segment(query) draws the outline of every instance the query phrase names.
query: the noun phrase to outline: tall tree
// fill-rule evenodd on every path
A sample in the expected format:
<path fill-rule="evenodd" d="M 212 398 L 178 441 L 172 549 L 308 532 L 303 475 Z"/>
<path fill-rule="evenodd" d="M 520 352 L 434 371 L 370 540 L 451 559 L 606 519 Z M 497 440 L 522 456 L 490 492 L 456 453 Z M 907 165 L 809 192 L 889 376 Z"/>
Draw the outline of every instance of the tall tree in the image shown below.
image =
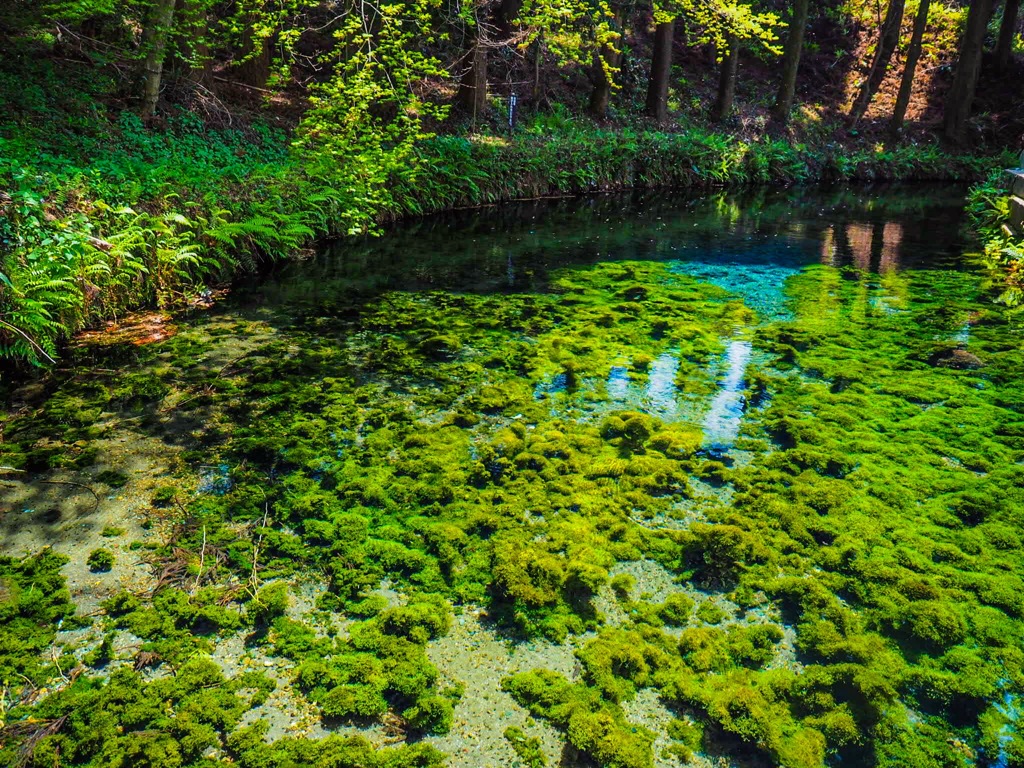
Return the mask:
<path fill-rule="evenodd" d="M 161 87 L 163 66 L 174 18 L 175 0 L 155 0 L 144 34 L 146 52 L 143 71 L 143 93 L 141 114 L 144 119 L 150 119 L 155 113 Z"/>
<path fill-rule="evenodd" d="M 740 45 L 740 39 L 734 35 L 730 35 L 727 40 L 726 48 L 722 57 L 718 90 L 714 111 L 715 120 L 722 121 L 727 119 L 732 111 L 735 93 Z"/>
<path fill-rule="evenodd" d="M 487 89 L 488 59 L 490 51 L 509 44 L 514 37 L 516 19 L 522 7 L 522 0 L 479 0 L 463 6 L 462 15 L 465 28 L 465 53 L 460 62 L 462 71 L 457 99 L 458 104 L 475 119 L 484 114 L 487 104 Z"/>
<path fill-rule="evenodd" d="M 783 70 L 782 77 L 772 113 L 775 120 L 782 124 L 788 122 L 795 98 L 797 75 L 809 13 L 809 0 L 795 0 L 783 54 Z"/>
<path fill-rule="evenodd" d="M 213 72 L 210 45 L 210 31 L 209 2 L 205 0 L 176 0 L 174 14 L 177 31 L 173 56 L 176 65 L 192 82 L 206 86 L 212 85 Z"/>
<path fill-rule="evenodd" d="M 912 93 L 917 64 L 921 54 L 923 38 L 927 25 L 927 21 L 930 8 L 930 0 L 920 0 L 918 10 L 914 20 L 911 38 L 909 45 L 900 87 L 889 126 L 890 133 L 895 136 L 901 133 Z"/>
<path fill-rule="evenodd" d="M 270 77 L 273 55 L 273 35 L 255 34 L 248 24 L 243 37 L 241 51 L 242 57 L 240 62 L 235 69 L 235 78 L 244 84 L 259 88 L 266 86 Z"/>
<path fill-rule="evenodd" d="M 306 30 L 334 38 L 336 43 L 329 55 L 337 59 L 346 59 L 356 53 L 351 39 L 343 30 L 347 21 L 357 20 L 366 39 L 373 39 L 384 19 L 373 0 L 364 0 L 358 7 L 350 0 L 338 0 L 337 4 L 345 12 L 324 23 L 325 4 L 320 0 L 233 0 L 228 4 L 218 0 L 187 0 L 188 5 L 205 6 L 210 17 L 209 27 L 225 35 L 226 48 L 233 56 L 234 80 L 256 88 L 265 88 L 274 73 L 287 77 L 292 64 L 296 63 L 300 39 Z M 319 74 L 323 75 L 332 66 L 326 61 L 318 61 Z M 311 62 L 308 49 L 300 60 Z M 217 26 L 211 22 L 216 18 L 222 20 Z"/>
<path fill-rule="evenodd" d="M 614 74 L 619 70 L 622 59 L 622 50 L 620 45 L 621 31 L 625 21 L 625 14 L 621 5 L 616 5 L 613 14 L 613 27 L 615 34 L 601 44 L 594 56 L 594 60 L 590 70 L 590 74 L 593 85 L 589 102 L 588 110 L 593 117 L 600 119 L 606 117 L 612 91 L 614 87 Z"/>
<path fill-rule="evenodd" d="M 543 93 L 542 76 L 542 63 L 544 56 L 544 42 L 543 33 L 536 38 L 533 44 L 533 72 L 532 97 L 535 105 L 539 103 Z"/>
<path fill-rule="evenodd" d="M 948 140 L 958 143 L 964 140 L 981 66 L 983 46 L 988 23 L 993 7 L 993 0 L 971 0 L 958 58 L 955 69 L 954 79 L 944 104 L 944 135 Z"/>
<path fill-rule="evenodd" d="M 998 38 L 995 51 L 996 66 L 998 71 L 1005 72 L 1008 67 L 1012 53 L 1013 45 L 1017 30 L 1017 23 L 1020 6 L 1020 0 L 1005 0 Z"/>
<path fill-rule="evenodd" d="M 463 60 L 464 72 L 460 82 L 457 100 L 462 108 L 471 115 L 474 122 L 485 114 L 487 103 L 487 63 L 486 48 L 487 42 L 480 37 L 480 30 L 478 30 Z"/>
<path fill-rule="evenodd" d="M 621 58 L 619 44 L 625 13 L 622 7 L 612 8 L 603 0 L 524 0 L 518 19 L 525 32 L 518 44 L 523 51 L 536 43 L 535 56 L 550 53 L 560 65 L 581 65 L 585 67 L 593 85 L 589 111 L 599 118 L 605 115 Z M 535 59 L 535 65 L 539 74 L 540 61 Z"/>
<path fill-rule="evenodd" d="M 516 22 L 523 5 L 523 0 L 501 0 L 497 7 L 495 14 L 495 24 L 498 33 L 501 38 L 506 41 L 510 41 L 514 35 Z"/>
<path fill-rule="evenodd" d="M 667 120 L 667 100 L 672 58 L 672 46 L 674 34 L 675 18 L 659 21 L 655 26 L 654 45 L 645 108 L 646 114 L 660 122 Z"/>
<path fill-rule="evenodd" d="M 711 44 L 719 51 L 728 51 L 734 39 L 738 44 L 745 40 L 755 41 L 775 55 L 779 52 L 774 43 L 778 40 L 775 31 L 780 21 L 774 13 L 756 11 L 751 3 L 740 0 L 653 0 L 654 19 L 656 23 L 650 82 L 646 102 L 646 114 L 660 120 L 665 118 L 671 59 L 672 32 L 683 25 L 689 43 L 697 45 Z"/>
<path fill-rule="evenodd" d="M 884 78 L 893 54 L 897 46 L 905 8 L 905 0 L 890 0 L 884 20 L 882 24 L 878 41 L 871 65 L 851 108 L 850 116 L 855 123 L 862 118 Z"/>
<path fill-rule="evenodd" d="M 457 99 L 458 104 L 471 116 L 474 122 L 485 114 L 487 102 L 487 50 L 486 27 L 477 16 L 467 26 L 468 43 L 461 63 L 463 71 L 460 81 Z"/>

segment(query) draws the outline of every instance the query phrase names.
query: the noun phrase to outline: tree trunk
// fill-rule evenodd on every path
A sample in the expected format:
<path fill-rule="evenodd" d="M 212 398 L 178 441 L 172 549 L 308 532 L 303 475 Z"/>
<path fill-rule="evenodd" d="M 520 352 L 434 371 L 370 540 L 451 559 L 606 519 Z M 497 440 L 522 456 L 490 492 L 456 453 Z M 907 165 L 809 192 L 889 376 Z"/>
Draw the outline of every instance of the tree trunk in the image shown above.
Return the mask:
<path fill-rule="evenodd" d="M 534 75 L 532 92 L 532 96 L 535 106 L 539 104 L 543 90 L 542 85 L 542 80 L 541 65 L 543 57 L 543 32 L 537 36 L 534 46 Z"/>
<path fill-rule="evenodd" d="M 500 39 L 507 41 L 513 36 L 515 29 L 515 22 L 521 10 L 523 4 L 523 0 L 502 0 L 495 11 L 495 25 Z"/>
<path fill-rule="evenodd" d="M 620 67 L 622 56 L 621 52 L 607 44 L 596 56 L 591 69 L 591 79 L 594 85 L 589 102 L 588 110 L 592 116 L 598 119 L 602 119 L 606 117 L 613 85 L 602 62 L 606 63 L 609 68 L 615 70 Z M 617 7 L 614 18 L 616 29 L 621 30 L 624 24 L 623 11 Z"/>
<path fill-rule="evenodd" d="M 905 6 L 905 0 L 890 0 L 870 69 L 852 106 L 850 116 L 855 124 L 862 118 L 885 76 L 890 61 L 899 41 L 899 37 Z"/>
<path fill-rule="evenodd" d="M 144 67 L 143 98 L 141 112 L 143 119 L 150 119 L 155 113 L 161 86 L 163 65 L 174 16 L 175 0 L 156 0 L 145 36 L 148 43 Z"/>
<path fill-rule="evenodd" d="M 911 39 L 908 50 L 900 87 L 889 126 L 890 133 L 894 136 L 898 136 L 901 132 L 912 92 L 917 63 L 920 57 L 924 33 L 926 29 L 931 0 L 921 0 L 914 22 Z"/>
<path fill-rule="evenodd" d="M 965 30 L 962 40 L 953 82 L 945 101 L 944 110 L 944 136 L 951 141 L 960 144 L 964 139 L 982 61 L 983 44 L 993 0 L 971 0 Z"/>
<path fill-rule="evenodd" d="M 208 32 L 208 20 L 205 16 L 197 25 L 203 36 L 197 39 L 193 46 L 191 63 L 189 69 L 189 79 L 209 89 L 213 88 L 213 63 L 210 51 L 209 43 L 205 36 Z"/>
<path fill-rule="evenodd" d="M 478 23 L 474 30 L 474 34 L 469 49 L 464 56 L 462 64 L 465 70 L 460 81 L 457 99 L 460 106 L 471 116 L 474 123 L 485 115 L 487 103 L 487 64 L 486 43 L 481 37 L 482 31 Z"/>
<path fill-rule="evenodd" d="M 596 55 L 591 70 L 591 77 L 594 87 L 591 93 L 588 110 L 592 116 L 598 119 L 604 119 L 607 115 L 612 89 L 612 82 L 603 65 L 602 60 L 611 68 L 617 69 L 621 61 L 621 54 L 607 47 L 602 54 Z"/>
<path fill-rule="evenodd" d="M 209 41 L 209 20 L 206 9 L 192 0 L 176 0 L 175 11 L 176 26 L 180 30 L 171 56 L 174 62 L 175 76 L 183 76 L 195 83 L 211 89 L 213 73 Z"/>
<path fill-rule="evenodd" d="M 739 52 L 739 38 L 730 34 L 727 38 L 727 47 L 721 64 L 718 93 L 714 109 L 715 120 L 725 121 L 732 112 L 737 76 Z"/>
<path fill-rule="evenodd" d="M 997 71 L 1005 72 L 1009 65 L 1016 33 L 1018 16 L 1020 5 L 1020 0 L 1005 0 L 1004 8 L 995 53 Z"/>
<path fill-rule="evenodd" d="M 244 34 L 241 48 L 243 57 L 248 57 L 236 67 L 235 77 L 243 84 L 259 88 L 265 87 L 269 79 L 275 35 L 255 39 L 250 24 Z M 256 48 L 256 55 L 251 55 Z"/>
<path fill-rule="evenodd" d="M 593 86 L 588 106 L 588 110 L 592 116 L 598 119 L 605 119 L 610 101 L 611 83 L 601 61 L 601 55 L 595 55 L 595 60 L 591 67 L 591 78 Z"/>
<path fill-rule="evenodd" d="M 793 16 L 789 25 L 787 38 L 784 46 L 783 67 L 783 74 L 773 111 L 773 118 L 784 126 L 788 121 L 795 97 L 797 74 L 808 17 L 809 9 L 809 0 L 796 0 L 793 9 Z"/>
<path fill-rule="evenodd" d="M 659 122 L 664 122 L 667 118 L 667 100 L 672 59 L 672 45 L 674 33 L 674 20 L 656 24 L 654 44 L 645 109 L 646 114 Z"/>

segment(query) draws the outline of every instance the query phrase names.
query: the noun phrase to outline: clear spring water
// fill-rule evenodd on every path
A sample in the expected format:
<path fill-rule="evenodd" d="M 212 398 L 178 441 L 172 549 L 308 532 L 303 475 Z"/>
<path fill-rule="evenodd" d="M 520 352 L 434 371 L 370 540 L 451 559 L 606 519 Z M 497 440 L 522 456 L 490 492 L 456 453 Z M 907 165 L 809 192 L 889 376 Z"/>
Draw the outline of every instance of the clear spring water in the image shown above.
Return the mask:
<path fill-rule="evenodd" d="M 1016 703 L 1024 692 L 1023 365 L 1017 316 L 994 304 L 961 232 L 962 189 L 905 187 L 775 190 L 694 198 L 665 194 L 516 205 L 410 222 L 378 239 L 331 244 L 312 261 L 278 268 L 242 286 L 215 311 L 179 320 L 176 337 L 143 347 L 83 347 L 48 388 L 18 394 L 0 446 L 0 464 L 26 470 L 0 488 L 0 526 L 10 553 L 49 544 L 72 557 L 66 572 L 82 605 L 148 571 L 129 544 L 133 538 L 159 549 L 173 530 L 176 557 L 192 551 L 192 571 L 171 585 L 195 600 L 198 563 L 237 611 L 237 584 L 254 578 L 247 553 L 259 546 L 258 577 L 292 585 L 291 618 L 332 639 L 310 651 L 283 621 L 246 640 L 245 658 L 276 673 L 282 697 L 246 716 L 274 723 L 270 735 L 332 733 L 433 744 L 461 768 L 511 765 L 518 759 L 504 728 L 520 727 L 560 764 L 680 765 L 684 748 L 703 760 L 795 766 L 1012 765 L 1020 753 Z M 534 666 L 561 676 L 576 720 L 542 706 Z M 99 487 L 112 469 L 128 479 L 90 510 L 78 486 L 42 485 L 47 479 Z M 404 602 L 422 612 L 459 611 L 452 634 L 421 618 L 388 613 Z M 84 554 L 100 545 L 117 551 L 111 576 L 87 574 Z M 294 670 L 310 660 L 326 664 L 327 686 L 300 685 Z M 239 629 L 194 629 L 219 649 L 241 640 Z M 132 665 L 130 635 L 112 619 L 106 629 L 124 640 L 119 664 Z M 297 585 L 311 581 L 322 591 L 318 612 Z M 404 637 L 402 659 L 373 632 Z M 343 710 L 354 699 L 376 712 L 371 718 Z M 126 528 L 123 539 L 102 536 L 104 526 Z M 606 743 L 591 738 L 598 721 L 608 730 Z"/>

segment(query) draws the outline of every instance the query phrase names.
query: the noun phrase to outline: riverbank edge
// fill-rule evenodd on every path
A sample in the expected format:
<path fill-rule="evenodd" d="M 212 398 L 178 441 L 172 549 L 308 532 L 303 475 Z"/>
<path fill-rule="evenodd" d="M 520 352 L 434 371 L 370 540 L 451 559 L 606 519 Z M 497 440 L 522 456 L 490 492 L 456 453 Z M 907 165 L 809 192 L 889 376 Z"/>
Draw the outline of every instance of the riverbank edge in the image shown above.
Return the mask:
<path fill-rule="evenodd" d="M 227 282 L 259 264 L 305 255 L 316 240 L 374 233 L 405 218 L 526 199 L 667 188 L 705 192 L 713 189 L 808 183 L 919 181 L 978 182 L 994 167 L 1005 165 L 1009 155 L 951 154 L 934 145 L 847 146 L 831 143 L 816 147 L 763 137 L 751 140 L 697 129 L 680 133 L 576 128 L 548 134 L 508 138 L 491 136 L 435 137 L 417 145 L 413 173 L 397 173 L 380 189 L 340 188 L 338 174 L 305 166 L 299 158 L 257 170 L 248 177 L 213 190 L 170 190 L 158 199 L 108 202 L 80 190 L 76 196 L 37 197 L 38 212 L 8 203 L 6 212 L 17 246 L 5 256 L 0 299 L 0 369 L 9 381 L 12 368 L 55 363 L 69 337 L 132 310 L 156 307 L 172 311 L 189 306 L 189 299 L 204 287 Z M 72 242 L 72 265 L 46 258 L 48 230 Z M 40 244 L 35 252 L 25 248 L 33 238 Z M 36 229 L 21 234 L 29 221 Z"/>
<path fill-rule="evenodd" d="M 1020 174 L 1024 164 L 1024 152 L 1017 159 L 1002 168 L 994 170 L 986 179 L 972 186 L 968 194 L 967 209 L 971 224 L 982 245 L 981 262 L 989 270 L 992 292 L 998 302 L 1012 308 L 1024 306 L 1024 233 L 1014 219 L 1020 215 L 1020 194 L 1024 186 Z"/>

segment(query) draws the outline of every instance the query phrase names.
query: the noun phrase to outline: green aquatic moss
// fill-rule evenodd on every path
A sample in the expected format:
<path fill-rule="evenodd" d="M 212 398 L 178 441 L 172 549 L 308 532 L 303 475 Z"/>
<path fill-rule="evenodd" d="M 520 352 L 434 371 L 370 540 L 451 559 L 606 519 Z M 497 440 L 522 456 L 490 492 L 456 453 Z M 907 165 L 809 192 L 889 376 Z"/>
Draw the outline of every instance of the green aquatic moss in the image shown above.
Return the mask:
<path fill-rule="evenodd" d="M 530 737 L 520 728 L 512 726 L 506 728 L 503 735 L 507 739 L 526 768 L 545 768 L 548 763 L 541 746 L 541 740 L 537 737 Z"/>
<path fill-rule="evenodd" d="M 225 600 L 225 589 L 208 587 L 193 591 L 167 586 L 156 591 L 151 600 L 145 601 L 128 592 L 118 593 L 103 603 L 113 627 L 129 631 L 143 640 L 141 650 L 147 654 L 151 665 L 165 663 L 176 667 L 197 653 L 212 651 L 214 639 L 241 626 L 241 617 L 237 606 Z"/>
<path fill-rule="evenodd" d="M 599 690 L 604 698 L 616 703 L 633 698 L 638 689 L 651 685 L 656 672 L 671 665 L 667 654 L 672 652 L 667 648 L 645 641 L 642 632 L 612 629 L 603 631 L 598 638 L 588 643 L 577 655 L 584 669 L 584 678 L 587 684 Z"/>
<path fill-rule="evenodd" d="M 617 706 L 604 701 L 593 691 L 585 686 L 573 685 L 556 673 L 544 670 L 535 670 L 505 679 L 502 683 L 503 688 L 536 716 L 548 719 L 556 726 L 564 730 L 570 743 L 599 764 L 608 768 L 648 768 L 653 765 L 652 743 L 654 735 L 645 728 L 630 724 Z"/>
<path fill-rule="evenodd" d="M 658 608 L 658 616 L 667 626 L 686 626 L 690 620 L 694 605 L 694 601 L 686 595 L 681 593 L 676 593 L 668 596 Z M 700 617 L 698 610 L 698 618 Z"/>
<path fill-rule="evenodd" d="M 450 611 L 443 601 L 426 596 L 407 605 L 374 611 L 371 617 L 348 628 L 347 638 L 321 636 L 308 624 L 282 616 L 275 619 L 262 639 L 273 652 L 296 662 L 295 685 L 318 706 L 323 717 L 329 720 L 364 721 L 379 718 L 391 710 L 401 715 L 408 728 L 419 733 L 446 733 L 453 725 L 453 696 L 437 688 L 438 672 L 426 657 L 425 645 L 448 632 L 451 620 Z"/>
<path fill-rule="evenodd" d="M 111 570 L 115 562 L 115 557 L 113 553 L 106 549 L 100 548 L 91 551 L 86 559 L 86 563 L 91 571 L 96 573 L 107 572 Z"/>
<path fill-rule="evenodd" d="M 618 574 L 611 579 L 609 583 L 618 600 L 628 600 L 630 594 L 635 587 L 636 581 L 634 577 L 629 574 Z"/>
<path fill-rule="evenodd" d="M 120 488 L 127 484 L 129 477 L 123 473 L 109 470 L 100 471 L 96 476 L 96 480 L 113 488 Z"/>
<path fill-rule="evenodd" d="M 246 621 L 256 626 L 264 626 L 286 613 L 291 601 L 287 584 L 283 582 L 276 582 L 261 587 L 247 604 L 245 615 Z"/>
<path fill-rule="evenodd" d="M 182 665 L 173 675 L 148 682 L 139 674 L 126 667 L 114 671 L 106 682 L 84 676 L 46 699 L 32 714 L 40 718 L 35 728 L 19 728 L 20 737 L 0 745 L 0 756 L 13 759 L 18 755 L 27 756 L 26 766 L 70 765 L 88 767 L 127 765 L 151 768 L 196 767 L 210 765 L 209 753 L 221 753 L 243 766 L 283 766 L 301 764 L 305 760 L 331 760 L 333 765 L 406 767 L 441 766 L 441 754 L 427 746 L 403 747 L 375 752 L 364 739 L 333 737 L 324 740 L 284 739 L 271 744 L 265 743 L 266 722 L 237 729 L 243 712 L 262 699 L 273 684 L 258 674 L 248 673 L 229 680 L 222 675 L 218 666 L 209 659 L 196 658 Z M 33 740 L 26 752 L 23 746 L 28 738 Z"/>
<path fill-rule="evenodd" d="M 726 617 L 725 611 L 718 605 L 710 601 L 703 601 L 697 608 L 695 616 L 699 620 L 708 624 L 720 624 Z"/>
<path fill-rule="evenodd" d="M 698 722 L 673 718 L 667 726 L 667 735 L 676 742 L 666 749 L 670 755 L 674 755 L 684 762 L 688 762 L 694 757 L 694 752 L 701 749 L 703 740 L 703 726 Z"/>
<path fill-rule="evenodd" d="M 268 745 L 263 741 L 268 726 L 265 722 L 258 722 L 234 732 L 227 741 L 230 753 L 242 768 L 286 768 L 299 765 L 334 765 L 340 768 L 442 768 L 446 760 L 441 752 L 427 744 L 404 745 L 380 749 L 361 737 L 331 735 L 321 739 L 286 737 Z"/>
<path fill-rule="evenodd" d="M 792 673 L 781 671 L 755 674 L 736 672 L 704 678 L 685 671 L 674 674 L 664 689 L 664 695 L 679 702 L 702 709 L 710 720 L 727 736 L 765 752 L 776 764 L 811 767 L 824 765 L 826 744 L 825 737 L 817 729 L 801 723 L 794 715 L 790 703 L 791 691 L 794 680 Z"/>
<path fill-rule="evenodd" d="M 115 596 L 95 663 L 111 630 L 130 631 L 172 668 L 180 668 L 226 633 L 244 631 L 266 652 L 294 662 L 294 687 L 329 720 L 359 725 L 397 717 L 414 735 L 445 732 L 458 714 L 457 696 L 443 688 L 425 649 L 449 630 L 451 605 L 479 605 L 509 638 L 555 640 L 592 631 L 577 651 L 582 677 L 573 683 L 545 670 L 513 676 L 505 685 L 519 703 L 558 728 L 597 765 L 650 765 L 652 734 L 626 719 L 622 707 L 646 688 L 682 717 L 670 734 L 680 755 L 703 751 L 798 768 L 824 765 L 951 766 L 1019 748 L 1004 701 L 1024 694 L 1024 568 L 1020 530 L 1024 501 L 1024 363 L 1017 326 L 982 303 L 972 274 L 927 270 L 879 276 L 821 265 L 794 271 L 786 282 L 786 313 L 760 319 L 734 295 L 663 264 L 623 262 L 560 270 L 536 294 L 381 291 L 349 304 L 296 313 L 228 370 L 194 361 L 186 338 L 167 348 L 175 373 L 139 372 L 138 399 L 116 399 L 78 379 L 34 415 L 57 415 L 61 423 L 15 419 L 7 429 L 12 466 L 45 466 L 71 455 L 63 441 L 85 441 L 104 411 L 177 420 L 152 408 L 162 389 L 216 387 L 217 395 L 199 406 L 210 429 L 182 458 L 181 482 L 155 495 L 164 515 L 189 514 L 174 545 L 185 554 L 186 579 L 145 598 Z M 735 451 L 706 448 L 704 417 L 723 377 L 722 353 L 733 339 L 750 340 L 752 361 L 740 385 L 747 403 Z M 239 765 L 275 765 L 337 754 L 375 766 L 365 744 L 334 740 L 265 744 L 258 730 L 232 728 L 216 735 Z M 346 630 L 330 632 L 289 612 L 283 581 L 310 572 L 327 587 L 316 607 L 344 617 Z M 656 590 L 615 571 L 617 563 L 646 559 L 666 570 L 674 590 L 658 602 L 642 592 Z M 981 368 L 942 365 L 966 329 Z M 674 408 L 660 407 L 648 386 L 658 370 L 669 370 Z M 153 755 L 186 754 L 171 735 L 146 744 Z M 255 578 L 262 590 L 232 597 L 225 587 Z M 204 540 L 208 576 L 193 590 Z M 599 612 L 615 594 L 617 627 Z M 435 753 L 400 752 L 430 765 Z"/>
<path fill-rule="evenodd" d="M 59 570 L 68 559 L 47 549 L 37 554 L 18 559 L 6 557 L 0 558 L 0 677 L 14 690 L 21 691 L 27 686 L 43 686 L 54 673 L 58 663 L 67 669 L 70 665 L 67 658 L 57 658 L 46 652 L 53 642 L 59 628 L 73 629 L 86 623 L 75 617 L 75 607 Z"/>

